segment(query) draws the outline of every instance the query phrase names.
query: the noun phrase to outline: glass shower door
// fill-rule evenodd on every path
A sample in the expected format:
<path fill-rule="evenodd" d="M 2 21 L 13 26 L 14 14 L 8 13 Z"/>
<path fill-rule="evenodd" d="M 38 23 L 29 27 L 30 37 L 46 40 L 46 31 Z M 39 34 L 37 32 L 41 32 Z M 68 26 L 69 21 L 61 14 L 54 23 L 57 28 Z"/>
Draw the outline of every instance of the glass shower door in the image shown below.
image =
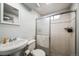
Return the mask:
<path fill-rule="evenodd" d="M 37 22 L 37 48 L 42 49 L 46 52 L 46 55 L 49 55 L 49 18 L 40 18 L 42 19 L 38 19 Z"/>
<path fill-rule="evenodd" d="M 51 16 L 51 55 L 54 56 L 65 56 L 69 55 L 67 56 L 71 55 L 75 55 L 75 12 L 71 12 L 73 13 L 68 13 L 54 16 Z M 68 33 L 67 28 L 70 28 L 74 31 L 70 32 L 69 31 Z"/>

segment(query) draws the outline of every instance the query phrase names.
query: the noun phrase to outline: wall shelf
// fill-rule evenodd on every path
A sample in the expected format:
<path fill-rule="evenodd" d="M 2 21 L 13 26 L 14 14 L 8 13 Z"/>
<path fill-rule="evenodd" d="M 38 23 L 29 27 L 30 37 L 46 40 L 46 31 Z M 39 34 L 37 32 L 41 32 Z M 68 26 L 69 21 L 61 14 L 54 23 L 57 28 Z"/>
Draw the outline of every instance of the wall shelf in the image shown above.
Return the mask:
<path fill-rule="evenodd" d="M 9 24 L 12 25 L 10 24 L 15 25 L 19 25 L 19 10 L 18 9 L 13 7 L 13 6 L 10 5 L 5 3 L 1 3 L 0 8 L 1 9 L 1 13 L 0 14 L 1 14 L 1 18 L 0 23 L 5 24 Z"/>

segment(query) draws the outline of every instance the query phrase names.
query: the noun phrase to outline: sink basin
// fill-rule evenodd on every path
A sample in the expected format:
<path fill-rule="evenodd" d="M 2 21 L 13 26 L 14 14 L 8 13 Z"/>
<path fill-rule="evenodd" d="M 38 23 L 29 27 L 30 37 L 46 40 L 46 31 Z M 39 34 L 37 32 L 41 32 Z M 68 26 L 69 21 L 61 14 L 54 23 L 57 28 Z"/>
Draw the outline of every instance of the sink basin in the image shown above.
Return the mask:
<path fill-rule="evenodd" d="M 27 44 L 28 40 L 24 39 L 20 39 L 22 40 L 17 40 L 10 42 L 8 42 L 10 43 L 5 46 L 2 45 L 4 44 L 0 44 L 0 55 L 8 55 L 14 53 L 23 49 Z"/>

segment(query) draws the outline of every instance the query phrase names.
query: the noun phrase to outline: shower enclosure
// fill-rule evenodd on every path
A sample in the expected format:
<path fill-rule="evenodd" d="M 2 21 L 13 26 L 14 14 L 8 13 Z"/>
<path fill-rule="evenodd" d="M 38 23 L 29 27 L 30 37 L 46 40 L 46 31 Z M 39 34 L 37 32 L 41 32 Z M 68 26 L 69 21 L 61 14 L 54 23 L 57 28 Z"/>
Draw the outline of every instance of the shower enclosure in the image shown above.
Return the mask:
<path fill-rule="evenodd" d="M 75 40 L 76 40 L 75 36 L 76 30 L 75 31 L 75 26 L 76 20 L 75 22 L 76 18 L 75 20 L 76 16 L 75 18 L 75 12 L 73 11 L 71 12 L 66 12 L 58 14 L 52 15 L 51 16 L 38 18 L 36 21 L 36 48 L 38 48 L 43 49 L 46 53 L 47 56 L 50 56 L 48 55 L 53 56 L 66 56 L 75 55 Z"/>

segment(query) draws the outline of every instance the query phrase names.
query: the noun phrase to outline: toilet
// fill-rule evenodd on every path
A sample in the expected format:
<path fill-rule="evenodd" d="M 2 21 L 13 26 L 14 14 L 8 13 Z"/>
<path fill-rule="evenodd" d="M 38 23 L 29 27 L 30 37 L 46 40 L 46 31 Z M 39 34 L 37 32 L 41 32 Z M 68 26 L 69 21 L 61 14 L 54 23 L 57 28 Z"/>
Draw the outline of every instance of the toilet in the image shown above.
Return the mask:
<path fill-rule="evenodd" d="M 45 52 L 41 49 L 36 49 L 32 51 L 31 50 L 31 54 L 34 56 L 45 56 Z"/>
<path fill-rule="evenodd" d="M 40 49 L 35 49 L 35 39 L 33 39 L 29 41 L 28 44 L 28 48 L 25 52 L 26 55 L 31 54 L 33 56 L 45 56 L 46 54 L 44 50 Z"/>

